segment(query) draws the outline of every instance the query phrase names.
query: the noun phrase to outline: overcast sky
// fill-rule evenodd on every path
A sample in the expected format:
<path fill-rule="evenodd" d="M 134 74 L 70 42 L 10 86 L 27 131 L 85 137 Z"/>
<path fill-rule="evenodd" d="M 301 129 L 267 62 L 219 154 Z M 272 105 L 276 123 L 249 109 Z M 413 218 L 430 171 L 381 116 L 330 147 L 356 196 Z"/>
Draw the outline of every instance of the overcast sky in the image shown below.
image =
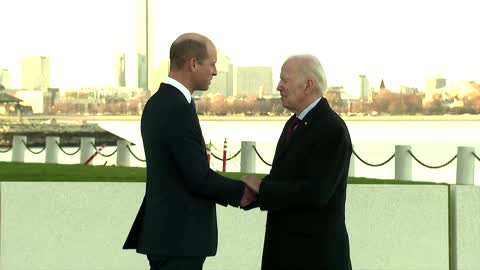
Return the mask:
<path fill-rule="evenodd" d="M 422 87 L 425 77 L 443 76 L 450 80 L 480 80 L 480 40 L 478 14 L 474 0 L 440 0 L 435 2 L 423 0 L 317 0 L 273 1 L 251 0 L 232 1 L 218 0 L 202 0 L 170 1 L 150 0 L 151 36 L 150 50 L 153 66 L 157 66 L 160 60 L 167 58 L 169 45 L 180 33 L 193 31 L 208 35 L 216 44 L 218 49 L 228 56 L 236 65 L 269 65 L 273 67 L 274 79 L 278 78 L 279 67 L 288 55 L 298 53 L 312 53 L 318 57 L 324 66 L 330 85 L 344 84 L 361 73 L 367 75 L 373 84 L 383 77 L 388 87 L 389 82 Z M 1 17 L 0 68 L 9 68 L 11 75 L 11 85 L 17 88 L 20 82 L 20 62 L 24 55 L 45 55 L 50 57 L 52 87 L 62 87 L 114 84 L 115 72 L 115 53 L 127 51 L 127 66 L 130 54 L 133 59 L 137 45 L 136 22 L 136 0 L 84 0 L 80 1 L 64 0 L 1 0 Z"/>

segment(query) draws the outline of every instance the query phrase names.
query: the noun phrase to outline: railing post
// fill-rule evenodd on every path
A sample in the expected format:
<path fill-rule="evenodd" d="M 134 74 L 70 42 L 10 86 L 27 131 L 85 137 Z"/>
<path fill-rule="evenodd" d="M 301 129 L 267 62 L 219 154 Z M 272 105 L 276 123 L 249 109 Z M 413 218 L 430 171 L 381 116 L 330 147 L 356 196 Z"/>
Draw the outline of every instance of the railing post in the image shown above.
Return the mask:
<path fill-rule="evenodd" d="M 27 138 L 28 137 L 24 136 L 15 135 L 14 137 L 13 135 L 12 152 L 12 162 L 24 162 L 25 156 L 26 147 L 24 143 L 25 142 L 26 144 Z"/>
<path fill-rule="evenodd" d="M 355 177 L 355 160 L 356 158 L 353 152 L 354 148 L 354 145 L 352 145 L 352 153 L 350 159 L 348 175 L 350 177 Z"/>
<path fill-rule="evenodd" d="M 409 149 L 411 152 L 411 146 L 409 145 L 396 145 L 395 148 L 395 179 L 398 180 L 412 180 L 412 157 L 409 152 L 408 154 Z"/>
<path fill-rule="evenodd" d="M 131 145 L 129 144 L 131 143 L 125 140 L 117 140 L 117 149 L 116 156 L 117 160 L 116 163 L 117 166 L 125 167 L 129 167 L 130 165 L 130 154 L 127 147 L 127 146 Z"/>
<path fill-rule="evenodd" d="M 474 185 L 474 178 L 475 158 L 472 153 L 476 152 L 474 147 L 465 147 L 459 146 L 457 150 L 457 163 L 456 180 L 456 184 L 463 185 Z"/>
<path fill-rule="evenodd" d="M 47 136 L 46 139 L 46 150 L 45 161 L 46 163 L 50 163 L 57 164 L 58 162 L 58 154 L 59 148 L 57 144 L 60 140 L 60 137 L 52 136 Z"/>
<path fill-rule="evenodd" d="M 226 137 L 224 141 L 223 155 L 222 168 L 222 172 L 226 172 L 227 155 L 227 142 Z"/>
<path fill-rule="evenodd" d="M 91 137 L 82 137 L 81 140 L 80 149 L 81 147 L 80 154 L 80 159 L 79 164 L 83 164 L 89 157 L 94 151 L 93 147 L 92 146 L 92 142 L 94 145 L 95 141 L 95 138 Z"/>
<path fill-rule="evenodd" d="M 253 148 L 254 147 L 256 146 L 256 143 L 251 141 L 242 141 L 241 144 L 241 154 L 240 172 L 243 173 L 256 173 L 256 156 L 255 152 Z"/>

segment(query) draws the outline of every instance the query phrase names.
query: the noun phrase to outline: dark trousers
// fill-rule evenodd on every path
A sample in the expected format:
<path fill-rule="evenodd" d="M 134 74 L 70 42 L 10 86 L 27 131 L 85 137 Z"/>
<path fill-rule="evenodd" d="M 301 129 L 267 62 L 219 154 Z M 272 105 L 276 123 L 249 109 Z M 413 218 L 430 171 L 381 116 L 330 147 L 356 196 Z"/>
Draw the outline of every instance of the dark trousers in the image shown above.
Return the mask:
<path fill-rule="evenodd" d="M 176 257 L 153 255 L 147 255 L 149 262 L 151 270 L 203 270 L 203 264 L 206 258 L 204 257 Z"/>

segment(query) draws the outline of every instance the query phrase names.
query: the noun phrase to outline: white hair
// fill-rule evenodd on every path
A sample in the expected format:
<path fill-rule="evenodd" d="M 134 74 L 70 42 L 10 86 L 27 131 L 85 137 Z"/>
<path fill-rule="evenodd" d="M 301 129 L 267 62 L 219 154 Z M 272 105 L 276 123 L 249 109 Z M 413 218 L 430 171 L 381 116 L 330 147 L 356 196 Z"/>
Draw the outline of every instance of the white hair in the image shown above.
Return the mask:
<path fill-rule="evenodd" d="M 302 65 L 300 66 L 300 70 L 305 77 L 308 78 L 313 77 L 315 80 L 320 91 L 321 97 L 325 94 L 327 90 L 327 82 L 325 73 L 321 64 L 317 57 L 313 55 L 309 54 L 302 54 L 300 55 L 294 55 L 289 57 L 289 59 L 298 59 L 302 61 Z"/>

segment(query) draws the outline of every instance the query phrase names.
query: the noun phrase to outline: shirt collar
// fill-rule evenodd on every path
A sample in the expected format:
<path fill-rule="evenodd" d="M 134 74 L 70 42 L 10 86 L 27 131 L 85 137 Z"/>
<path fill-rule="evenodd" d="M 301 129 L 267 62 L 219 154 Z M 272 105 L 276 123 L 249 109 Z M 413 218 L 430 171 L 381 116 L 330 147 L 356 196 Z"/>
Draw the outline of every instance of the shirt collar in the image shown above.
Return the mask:
<path fill-rule="evenodd" d="M 304 120 L 303 119 L 308 113 L 309 112 L 316 106 L 321 99 L 323 97 L 320 97 L 308 106 L 296 117 L 300 119 L 300 120 Z"/>
<path fill-rule="evenodd" d="M 181 83 L 174 79 L 170 77 L 167 77 L 164 82 L 166 84 L 172 85 L 173 86 L 179 90 L 185 97 L 188 103 L 191 103 L 191 99 L 192 97 L 190 91 Z"/>

